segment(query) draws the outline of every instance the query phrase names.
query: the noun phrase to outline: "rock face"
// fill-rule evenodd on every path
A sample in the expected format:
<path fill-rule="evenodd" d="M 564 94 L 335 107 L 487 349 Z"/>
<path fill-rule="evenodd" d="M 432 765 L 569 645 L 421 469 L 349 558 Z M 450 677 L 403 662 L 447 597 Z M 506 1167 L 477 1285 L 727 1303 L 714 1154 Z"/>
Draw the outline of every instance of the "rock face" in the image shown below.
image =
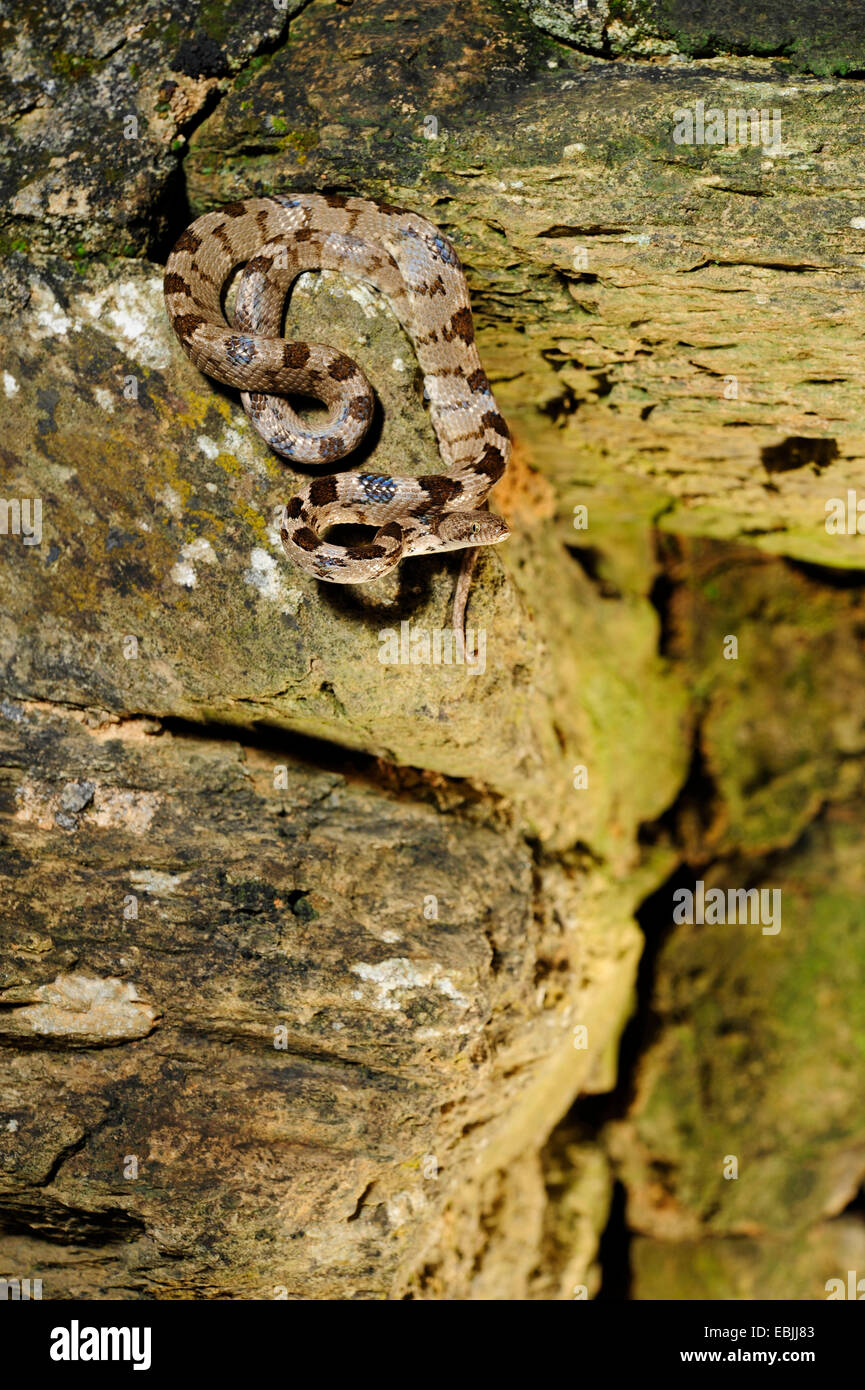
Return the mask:
<path fill-rule="evenodd" d="M 2 890 L 7 918 L 0 1039 L 11 1051 L 3 1082 L 5 1262 L 28 1262 L 36 1235 L 54 1241 L 43 1278 L 58 1297 L 78 1279 L 77 1244 L 103 1236 L 112 1248 L 91 1260 L 92 1296 L 121 1296 L 132 1287 L 152 1296 L 274 1297 L 384 1297 L 437 1289 L 447 1296 L 495 1293 L 503 1260 L 512 1265 L 510 1297 L 586 1277 L 595 1249 L 586 1239 L 539 1275 L 549 1201 L 538 1141 L 577 1090 L 603 1083 L 596 1047 L 582 1046 L 576 1029 L 606 1040 L 625 1013 L 640 937 L 624 916 L 611 933 L 599 903 L 583 923 L 591 875 L 535 861 L 525 840 L 440 779 L 418 778 L 411 799 L 364 759 L 340 773 L 272 750 L 163 731 L 152 721 L 89 718 L 6 704 L 2 729 L 2 802 L 7 811 Z M 485 1252 L 484 1214 L 504 1201 L 517 1218 Z M 602 1220 L 605 1168 L 591 1150 L 580 1160 L 592 1173 Z M 453 1220 L 465 1228 L 467 1244 L 457 1259 L 448 1233 Z M 83 784 L 90 796 L 74 815 L 60 809 Z"/>
<path fill-rule="evenodd" d="M 861 69 L 865 52 L 865 27 L 859 5 L 828 8 L 817 0 L 761 0 L 759 7 L 741 4 L 739 0 L 518 0 L 535 24 L 547 32 L 587 52 L 608 57 L 704 57 L 732 52 L 759 55 L 785 55 L 794 69 L 819 73 L 845 73 Z"/>
<path fill-rule="evenodd" d="M 72 17 L 33 10 L 16 23 L 4 56 L 2 339 L 0 736 L 0 1276 L 42 1277 L 45 1298 L 576 1298 L 599 1291 L 598 1243 L 618 1180 L 626 1190 L 632 1265 L 603 1273 L 636 1297 L 815 1298 L 862 1255 L 862 885 L 857 853 L 863 801 L 862 547 L 854 489 L 864 490 L 860 367 L 865 211 L 858 84 L 837 75 L 861 66 L 862 31 L 844 15 L 815 27 L 809 5 L 764 6 L 746 34 L 735 5 L 506 3 L 143 4 Z M 274 517 L 301 480 L 248 426 L 237 395 L 201 377 L 177 348 L 163 312 L 160 262 L 188 221 L 221 201 L 294 188 L 357 192 L 413 206 L 447 230 L 467 267 L 482 359 L 514 433 L 514 462 L 493 497 L 514 534 L 480 559 L 468 612 L 476 665 L 425 660 L 424 637 L 445 627 L 459 557 L 417 558 L 372 586 L 319 585 L 285 563 Z M 357 461 L 393 474 L 438 468 L 410 342 L 373 290 L 331 273 L 302 277 L 288 306 L 285 334 L 330 342 L 361 362 L 379 396 L 378 417 Z M 710 892 L 764 893 L 778 920 L 673 922 L 674 906 L 700 882 Z"/>

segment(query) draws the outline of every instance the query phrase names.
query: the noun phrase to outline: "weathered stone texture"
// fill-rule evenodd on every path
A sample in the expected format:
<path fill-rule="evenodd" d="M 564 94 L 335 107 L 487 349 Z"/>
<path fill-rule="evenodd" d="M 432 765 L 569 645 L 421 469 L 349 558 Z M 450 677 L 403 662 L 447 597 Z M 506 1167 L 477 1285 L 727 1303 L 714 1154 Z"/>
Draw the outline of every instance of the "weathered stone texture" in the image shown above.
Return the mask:
<path fill-rule="evenodd" d="M 525 1281 L 538 1263 L 546 1201 L 538 1154 L 546 1134 L 580 1089 L 592 1089 L 600 1039 L 623 1020 L 640 943 L 635 927 L 619 919 L 615 972 L 608 967 L 611 937 L 599 908 L 581 921 L 587 890 L 560 865 L 535 865 L 525 842 L 445 787 L 421 781 L 412 800 L 381 788 L 369 761 L 341 773 L 256 748 L 165 732 L 153 721 L 63 717 L 6 702 L 2 722 L 3 924 L 0 1041 L 10 1047 L 0 1103 L 4 1119 L 2 1208 L 10 1239 L 28 1225 L 48 1241 L 76 1245 L 101 1233 L 113 1247 L 91 1292 L 115 1296 L 118 1260 L 126 1286 L 150 1294 L 265 1296 L 282 1284 L 295 1296 L 386 1296 L 417 1267 L 420 1246 L 448 1246 L 448 1213 L 455 1202 L 468 1220 L 502 1184 L 522 1204 L 521 1164 L 536 1175 L 537 1229 L 526 1230 Z M 466 1287 L 478 1296 L 500 1276 L 497 1255 L 489 1273 Z M 574 1048 L 576 1023 L 587 1024 L 594 1047 Z M 69 815 L 70 793 L 87 782 L 87 803 Z"/>
<path fill-rule="evenodd" d="M 0 1271 L 42 1276 L 48 1297 L 574 1298 L 599 1291 L 598 1245 L 617 1178 L 626 1188 L 634 1297 L 813 1298 L 862 1256 L 862 1076 L 863 538 L 826 527 L 827 509 L 865 485 L 860 326 L 865 312 L 862 84 L 840 75 L 863 67 L 858 5 L 816 19 L 810 4 L 726 5 L 488 0 L 234 5 L 142 2 L 75 15 L 28 7 L 4 27 L 0 494 L 42 502 L 40 544 L 1 534 L 0 713 L 0 1048 Z M 192 217 L 225 200 L 292 188 L 355 192 L 418 208 L 454 237 L 470 283 L 481 354 L 514 435 L 514 461 L 492 500 L 513 526 L 509 543 L 480 557 L 467 622 L 485 633 L 484 668 L 381 663 L 382 633 L 446 626 L 458 557 L 418 558 L 375 585 L 337 590 L 287 567 L 274 516 L 301 479 L 249 429 L 237 396 L 199 375 L 170 336 L 159 285 L 164 252 Z M 290 299 L 285 334 L 333 342 L 361 362 L 381 401 L 370 439 L 350 464 L 416 474 L 439 466 L 410 342 L 373 291 L 331 274 L 303 277 Z M 671 926 L 672 891 L 699 878 L 711 886 L 781 888 L 783 926 Z M 716 144 L 681 138 L 699 104 L 737 134 Z M 618 1035 L 638 1004 L 625 1055 L 634 1072 L 617 1082 Z M 635 999 L 639 911 L 651 953 Z M 781 120 L 750 140 L 735 112 Z M 568 1108 L 593 1093 L 592 1126 Z"/>

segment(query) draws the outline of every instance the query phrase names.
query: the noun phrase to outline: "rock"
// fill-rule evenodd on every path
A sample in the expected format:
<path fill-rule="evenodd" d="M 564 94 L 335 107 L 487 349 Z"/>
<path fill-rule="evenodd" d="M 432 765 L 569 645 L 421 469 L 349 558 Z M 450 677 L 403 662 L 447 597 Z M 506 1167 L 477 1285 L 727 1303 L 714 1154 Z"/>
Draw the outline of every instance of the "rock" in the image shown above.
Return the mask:
<path fill-rule="evenodd" d="M 774 854 L 758 877 L 752 868 L 747 886 L 779 895 L 769 903 L 774 913 L 723 924 L 675 926 L 662 945 L 656 970 L 654 1041 L 640 1062 L 635 1101 L 626 1119 L 611 1129 L 612 1144 L 629 1192 L 629 1224 L 656 1240 L 693 1241 L 701 1236 L 756 1239 L 758 1253 L 795 1234 L 799 1240 L 853 1206 L 865 1178 L 865 1142 L 858 1043 L 865 968 L 861 926 L 863 873 L 859 849 L 862 802 L 851 799 L 826 809 L 788 851 Z M 705 873 L 706 891 L 743 884 L 743 865 L 721 863 Z"/>
<path fill-rule="evenodd" d="M 154 1028 L 157 1015 L 147 1003 L 139 999 L 134 986 L 116 978 L 99 979 L 78 972 L 59 976 L 49 984 L 41 984 L 33 990 L 14 988 L 4 992 L 2 1002 L 13 1010 L 0 1020 L 0 1037 L 22 1043 L 32 1038 L 74 1046 L 99 1047 L 145 1036 Z"/>
<path fill-rule="evenodd" d="M 865 1264 L 865 1240 L 861 1220 L 849 1217 L 822 1224 L 793 1239 L 757 1240 L 750 1238 L 703 1240 L 698 1243 L 672 1245 L 639 1236 L 633 1243 L 634 1297 L 639 1299 L 710 1300 L 718 1299 L 808 1301 L 839 1295 L 837 1280 L 845 1290 L 849 1288 L 849 1271 L 861 1271 Z"/>
<path fill-rule="evenodd" d="M 544 1140 L 576 1094 L 604 1082 L 604 1062 L 626 1015 L 640 941 L 619 890 L 591 870 L 536 863 L 524 839 L 497 822 L 494 805 L 456 798 L 431 781 L 406 800 L 361 759 L 328 771 L 279 748 L 159 731 L 151 722 L 87 719 L 26 704 L 0 723 L 0 803 L 8 807 L 1 864 L 5 926 L 0 1001 L 5 1062 L 1 1093 L 3 1269 L 38 1249 L 46 1299 L 65 1296 L 86 1243 L 107 1245 L 86 1273 L 88 1297 L 160 1296 L 182 1288 L 186 1297 L 358 1297 L 503 1296 L 505 1267 L 514 1297 L 528 1296 L 552 1227 L 560 1233 L 544 1287 L 587 1280 L 606 1200 L 601 1156 L 587 1154 L 585 1185 L 572 1174 L 544 1177 Z M 93 790 L 72 838 L 57 830 L 49 810 L 64 786 L 86 780 Z M 549 1210 L 548 1182 L 571 1191 L 573 1236 Z M 455 1265 L 450 1231 L 456 1219 L 477 1233 Z"/>
<path fill-rule="evenodd" d="M 679 54 L 700 58 L 719 53 L 784 54 L 796 68 L 815 73 L 846 73 L 861 67 L 865 53 L 860 15 L 855 8 L 830 10 L 811 0 L 762 0 L 758 8 L 727 0 L 518 0 L 540 29 L 590 52 L 616 57 L 623 55 L 653 57 Z"/>
<path fill-rule="evenodd" d="M 265 51 L 279 42 L 302 0 L 286 0 L 277 7 L 268 0 L 244 0 L 229 7 L 206 0 L 134 0 L 131 5 L 112 0 L 100 0 L 74 15 L 34 5 L 2 21 L 5 66 L 0 83 L 0 108 L 4 129 L 0 183 L 4 212 L 0 224 L 4 249 L 55 251 L 64 243 L 84 267 L 87 255 L 108 250 L 133 254 L 165 237 L 165 216 L 181 195 L 179 163 L 188 135 L 214 105 L 228 76 L 252 69 Z"/>
<path fill-rule="evenodd" d="M 615 570 L 617 552 L 632 582 L 646 528 L 733 540 L 814 563 L 855 568 L 862 564 L 857 536 L 826 531 L 828 500 L 845 496 L 852 461 L 862 449 L 856 335 L 863 295 L 858 167 L 862 117 L 856 84 L 793 75 L 787 63 L 742 57 L 663 65 L 587 58 L 547 43 L 531 27 L 503 29 L 481 0 L 472 0 L 454 17 L 451 5 L 425 4 L 422 13 L 399 21 L 389 6 L 354 7 L 345 15 L 313 5 L 292 23 L 293 42 L 279 50 L 194 133 L 185 167 L 194 212 L 249 193 L 320 187 L 366 191 L 417 207 L 452 235 L 468 270 L 484 358 L 529 467 L 553 485 L 555 527 L 573 544 L 574 506 L 588 507 L 592 554 L 605 569 Z M 722 143 L 707 143 L 719 132 L 696 121 L 698 105 L 724 114 Z M 764 112 L 767 130 L 739 123 L 748 111 Z M 316 58 L 323 48 L 332 56 L 326 70 Z"/>
<path fill-rule="evenodd" d="M 676 810 L 677 836 L 687 861 L 735 856 L 752 859 L 794 844 L 827 804 L 855 803 L 862 794 L 865 723 L 860 696 L 865 676 L 861 639 L 863 600 L 861 577 L 796 563 L 783 565 L 745 549 L 672 537 L 665 549 L 672 586 L 665 624 L 667 654 L 701 691 L 691 776 Z"/>
<path fill-rule="evenodd" d="M 655 653 L 657 622 L 647 596 L 627 598 L 598 593 L 560 545 L 520 472 L 510 485 L 517 537 L 508 569 L 496 554 L 482 555 L 467 618 L 474 664 L 434 662 L 433 635 L 446 633 L 459 556 L 423 557 L 372 585 L 344 588 L 320 584 L 287 565 L 276 528 L 279 510 L 301 479 L 270 454 L 236 403 L 219 393 L 185 360 L 167 325 L 157 268 L 127 263 L 121 276 L 97 267 L 86 280 L 56 260 L 28 271 L 28 303 L 5 342 L 9 421 L 2 448 L 5 495 L 40 500 L 40 545 L 10 544 L 1 657 L 6 692 L 114 711 L 284 727 L 487 786 L 513 803 L 527 824 L 549 844 L 567 845 L 580 838 L 625 868 L 634 862 L 634 830 L 673 799 L 687 752 L 660 768 L 649 746 L 652 727 L 677 742 L 683 706 Z M 387 429 L 369 457 L 389 472 L 404 470 L 406 458 L 434 472 L 438 457 L 417 392 L 409 342 L 372 293 L 329 280 L 299 288 L 292 300 L 296 334 L 313 337 L 324 314 L 331 340 L 363 358 L 382 392 Z M 598 685 L 580 680 L 580 653 L 605 652 L 613 636 L 622 664 Z M 589 768 L 592 794 L 573 789 L 575 764 Z M 653 768 L 634 798 L 633 765 Z"/>
<path fill-rule="evenodd" d="M 865 1143 L 856 1096 L 862 788 L 859 324 L 863 308 L 860 90 L 834 74 L 862 66 L 854 15 L 811 16 L 810 7 L 611 3 L 268 5 L 142 4 L 20 17 L 4 53 L 2 344 L 0 723 L 2 1116 L 2 1268 L 44 1278 L 46 1297 L 581 1299 L 600 1289 L 598 1240 L 606 1222 L 604 1293 L 810 1297 L 859 1258 Z M 514 436 L 513 462 L 493 498 L 514 534 L 480 560 L 468 611 L 477 664 L 432 660 L 447 621 L 458 557 L 415 559 L 376 585 L 335 591 L 288 567 L 274 518 L 301 480 L 250 431 L 238 397 L 195 371 L 168 330 L 160 283 L 167 248 L 194 216 L 230 199 L 293 188 L 365 193 L 419 209 L 455 239 L 470 285 L 480 352 Z M 353 460 L 393 474 L 439 467 L 409 341 L 371 290 L 328 273 L 301 278 L 289 305 L 285 333 L 341 346 L 366 369 L 381 403 L 370 437 Z M 711 888 L 782 890 L 782 929 L 670 925 L 674 891 L 699 879 Z M 651 948 L 638 980 L 637 911 Z"/>

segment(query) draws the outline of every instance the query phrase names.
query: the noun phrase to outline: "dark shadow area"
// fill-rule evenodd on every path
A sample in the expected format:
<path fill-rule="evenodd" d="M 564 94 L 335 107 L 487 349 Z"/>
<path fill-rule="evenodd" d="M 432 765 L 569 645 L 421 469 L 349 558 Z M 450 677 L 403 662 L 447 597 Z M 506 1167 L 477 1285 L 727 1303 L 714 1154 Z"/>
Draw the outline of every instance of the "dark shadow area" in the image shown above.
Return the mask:
<path fill-rule="evenodd" d="M 851 1216 L 865 1222 L 865 1185 L 862 1185 L 851 1200 L 837 1216 L 850 1217 Z"/>
<path fill-rule="evenodd" d="M 668 571 L 664 569 L 658 572 L 649 593 L 649 601 L 656 611 L 659 619 L 659 628 L 658 651 L 662 658 L 670 659 L 673 649 L 672 601 L 677 587 Z"/>
<path fill-rule="evenodd" d="M 816 474 L 840 457 L 836 440 L 832 438 L 797 436 L 791 436 L 772 446 L 766 446 L 761 449 L 761 462 L 769 474 L 793 471 L 810 466 Z"/>
<path fill-rule="evenodd" d="M 865 590 L 865 569 L 832 568 L 814 563 L 783 557 L 779 557 L 787 568 L 804 576 L 816 584 L 838 590 L 848 591 L 859 589 Z"/>
<path fill-rule="evenodd" d="M 602 572 L 606 557 L 600 548 L 592 546 L 578 546 L 570 544 L 564 547 L 575 561 L 579 564 L 586 576 L 593 584 L 601 598 L 616 599 L 621 598 L 621 591 L 611 581 L 604 577 Z"/>
<path fill-rule="evenodd" d="M 398 590 L 393 599 L 385 600 L 366 594 L 364 585 L 318 584 L 319 601 L 333 612 L 369 625 L 381 622 L 389 626 L 411 619 L 429 603 L 434 576 L 444 569 L 451 570 L 455 586 L 461 561 L 460 553 L 412 557 L 410 565 L 398 569 Z M 371 540 L 374 532 L 370 527 L 343 526 L 331 528 L 328 539 L 340 544 Z M 445 627 L 450 623 L 450 599 L 446 610 L 441 614 L 440 626 Z M 349 534 L 348 541 L 336 532 Z"/>
<path fill-rule="evenodd" d="M 21 1236 L 54 1244 L 71 1245 L 96 1249 L 124 1242 L 144 1234 L 146 1228 L 143 1220 L 121 1209 L 106 1208 L 95 1213 L 69 1207 L 57 1201 L 46 1202 L 42 1205 L 28 1204 L 0 1208 L 0 1235 Z"/>
<path fill-rule="evenodd" d="M 687 776 L 674 803 L 654 823 L 641 825 L 638 838 L 641 845 L 651 846 L 663 839 L 671 840 L 694 860 L 694 864 L 703 866 L 714 857 L 710 849 L 701 854 L 701 847 L 707 844 L 721 811 L 721 800 L 713 778 L 706 763 L 698 724 L 693 733 L 692 752 Z"/>
<path fill-rule="evenodd" d="M 622 1183 L 615 1182 L 609 1218 L 599 1243 L 597 1258 L 602 1272 L 601 1284 L 594 1301 L 599 1302 L 620 1302 L 629 1301 L 631 1296 L 630 1248 L 632 1236 L 627 1224 L 626 1209 L 626 1192 Z"/>
<path fill-rule="evenodd" d="M 637 914 L 637 919 L 645 938 L 645 945 L 638 968 L 636 983 L 636 1007 L 622 1034 L 619 1051 L 617 1084 L 613 1090 L 596 1096 L 585 1096 L 576 1103 L 571 1118 L 596 1134 L 608 1121 L 624 1118 L 635 1098 L 638 1062 L 658 1037 L 659 1022 L 652 1005 L 658 957 L 673 928 L 672 919 L 673 895 L 679 887 L 692 889 L 700 870 L 683 862 L 675 871 L 642 905 Z"/>
<path fill-rule="evenodd" d="M 269 722 L 253 721 L 248 724 L 204 720 L 200 722 L 169 715 L 158 722 L 165 731 L 178 738 L 206 739 L 210 741 L 236 743 L 242 747 L 283 756 L 290 755 L 293 761 L 316 770 L 336 772 L 342 774 L 356 773 L 362 776 L 375 768 L 377 760 L 372 754 L 364 754 L 334 742 L 307 736 Z"/>
<path fill-rule="evenodd" d="M 174 244 L 194 219 L 188 197 L 185 173 L 182 162 L 178 161 L 177 165 L 167 177 L 154 203 L 149 223 L 146 250 L 146 258 L 163 267 Z M 217 103 L 217 99 L 212 99 L 207 102 L 201 119 L 211 114 Z"/>

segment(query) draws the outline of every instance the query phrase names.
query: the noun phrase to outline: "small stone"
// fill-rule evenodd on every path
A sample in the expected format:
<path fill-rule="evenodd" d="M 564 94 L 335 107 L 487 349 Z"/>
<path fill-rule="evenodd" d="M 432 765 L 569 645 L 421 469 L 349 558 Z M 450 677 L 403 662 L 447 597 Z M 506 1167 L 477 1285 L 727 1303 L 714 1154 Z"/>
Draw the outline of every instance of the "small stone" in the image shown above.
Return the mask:
<path fill-rule="evenodd" d="M 88 781 L 68 782 L 61 793 L 60 804 L 62 812 L 77 813 L 84 809 L 93 799 L 96 785 Z"/>

